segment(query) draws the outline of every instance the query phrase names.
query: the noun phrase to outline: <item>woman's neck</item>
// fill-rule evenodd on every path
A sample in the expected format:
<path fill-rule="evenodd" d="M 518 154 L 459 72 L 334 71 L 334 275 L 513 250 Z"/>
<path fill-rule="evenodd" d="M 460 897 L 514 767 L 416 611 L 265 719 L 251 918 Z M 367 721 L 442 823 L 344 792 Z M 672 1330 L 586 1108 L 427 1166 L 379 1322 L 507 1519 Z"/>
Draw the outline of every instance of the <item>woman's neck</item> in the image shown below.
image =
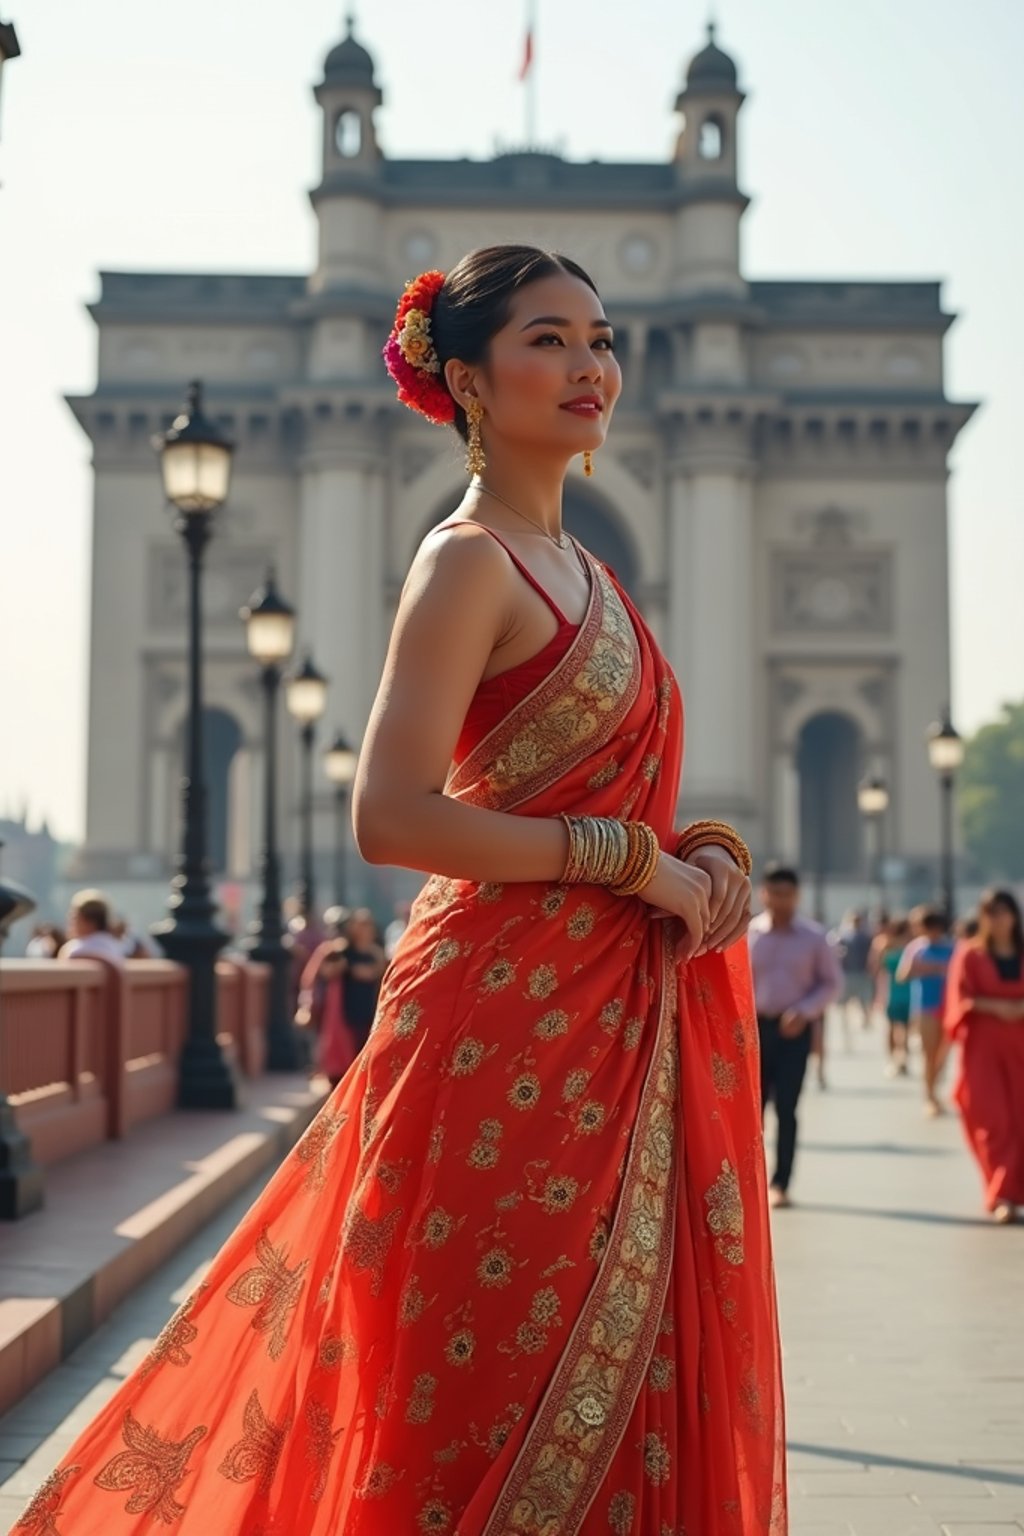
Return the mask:
<path fill-rule="evenodd" d="M 490 490 L 502 502 L 532 521 L 552 538 L 558 538 L 562 531 L 562 501 L 565 465 L 562 461 L 536 461 L 528 458 L 516 459 L 509 453 L 489 455 L 487 465 L 477 478 L 478 490 Z M 493 511 L 496 501 L 485 497 Z"/>

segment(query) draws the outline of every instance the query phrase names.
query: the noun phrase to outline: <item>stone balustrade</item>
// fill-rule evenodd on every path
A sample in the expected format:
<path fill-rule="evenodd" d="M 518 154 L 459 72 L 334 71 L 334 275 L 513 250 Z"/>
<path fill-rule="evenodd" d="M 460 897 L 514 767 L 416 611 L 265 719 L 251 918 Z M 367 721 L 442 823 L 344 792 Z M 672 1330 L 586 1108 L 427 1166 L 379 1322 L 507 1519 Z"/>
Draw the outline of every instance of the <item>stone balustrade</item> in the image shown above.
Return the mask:
<path fill-rule="evenodd" d="M 168 960 L 129 961 L 122 970 L 98 960 L 70 962 L 7 961 L 0 968 L 0 1093 L 7 1094 L 18 1128 L 30 1138 L 34 1160 L 44 1168 L 106 1140 L 124 1137 L 135 1125 L 172 1110 L 176 1102 L 177 1059 L 187 1028 L 188 973 Z M 243 1076 L 254 1077 L 262 1072 L 265 1060 L 268 966 L 233 960 L 221 960 L 217 966 L 219 1039 Z"/>

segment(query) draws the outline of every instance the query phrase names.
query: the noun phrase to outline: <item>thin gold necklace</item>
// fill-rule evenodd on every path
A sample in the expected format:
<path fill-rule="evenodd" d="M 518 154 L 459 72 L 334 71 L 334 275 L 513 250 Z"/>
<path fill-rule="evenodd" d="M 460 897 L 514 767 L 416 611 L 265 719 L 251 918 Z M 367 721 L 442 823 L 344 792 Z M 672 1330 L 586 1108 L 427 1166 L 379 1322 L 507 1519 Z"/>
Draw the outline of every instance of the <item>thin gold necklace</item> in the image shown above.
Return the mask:
<path fill-rule="evenodd" d="M 477 477 L 471 482 L 473 487 L 499 501 L 514 513 L 533 525 L 550 541 L 564 551 L 572 546 L 570 537 L 563 533 L 556 537 L 552 534 L 538 521 L 521 511 L 504 497 L 495 492 Z"/>

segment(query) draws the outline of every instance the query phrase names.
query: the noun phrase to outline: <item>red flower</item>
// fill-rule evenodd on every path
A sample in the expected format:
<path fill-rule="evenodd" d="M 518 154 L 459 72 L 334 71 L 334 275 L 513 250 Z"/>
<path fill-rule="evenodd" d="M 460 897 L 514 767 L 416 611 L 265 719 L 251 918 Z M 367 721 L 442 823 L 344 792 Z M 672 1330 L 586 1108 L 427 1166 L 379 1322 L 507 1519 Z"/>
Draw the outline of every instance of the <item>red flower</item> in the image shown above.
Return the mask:
<path fill-rule="evenodd" d="M 402 354 L 399 339 L 406 317 L 411 309 L 417 309 L 429 318 L 436 298 L 445 280 L 445 273 L 434 270 L 422 274 L 407 284 L 398 304 L 393 329 L 383 350 L 387 370 L 396 384 L 399 401 L 436 424 L 451 424 L 455 417 L 455 404 L 440 375 L 409 363 Z"/>

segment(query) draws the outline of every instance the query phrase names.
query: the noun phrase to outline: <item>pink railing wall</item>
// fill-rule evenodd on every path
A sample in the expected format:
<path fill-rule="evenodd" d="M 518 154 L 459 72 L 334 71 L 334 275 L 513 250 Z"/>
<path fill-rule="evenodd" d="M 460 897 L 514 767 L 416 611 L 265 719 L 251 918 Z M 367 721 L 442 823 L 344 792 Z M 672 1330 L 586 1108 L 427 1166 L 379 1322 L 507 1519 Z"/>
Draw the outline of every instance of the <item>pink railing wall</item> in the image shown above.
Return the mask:
<path fill-rule="evenodd" d="M 187 1030 L 188 976 L 183 968 L 165 960 L 130 962 L 121 970 L 99 961 L 7 961 L 0 966 L 0 1090 L 10 1098 L 19 1127 L 31 1138 L 34 1159 L 44 1167 L 104 1140 L 123 1136 L 137 1123 L 172 1110 L 176 1100 L 178 1056 Z M 263 1071 L 266 1047 L 267 966 L 225 960 L 217 963 L 219 1041 L 246 1077 Z"/>

